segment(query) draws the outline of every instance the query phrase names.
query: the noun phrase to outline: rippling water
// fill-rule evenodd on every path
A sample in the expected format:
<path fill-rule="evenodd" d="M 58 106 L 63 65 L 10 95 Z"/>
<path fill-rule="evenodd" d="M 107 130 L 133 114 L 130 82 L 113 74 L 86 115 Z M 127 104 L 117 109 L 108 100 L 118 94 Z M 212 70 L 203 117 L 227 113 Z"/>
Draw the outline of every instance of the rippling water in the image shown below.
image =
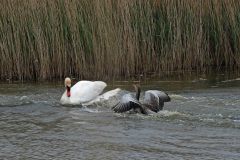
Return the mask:
<path fill-rule="evenodd" d="M 156 114 L 146 116 L 137 114 L 117 114 L 111 112 L 109 104 L 91 106 L 91 107 L 68 107 L 59 105 L 59 100 L 64 89 L 61 85 L 51 84 L 0 84 L 0 158 L 5 159 L 120 159 L 226 159 L 239 159 L 240 155 L 240 84 L 239 78 L 218 80 L 214 81 L 207 79 L 199 78 L 188 81 L 159 81 L 157 80 L 143 83 L 143 89 L 162 89 L 168 92 L 173 100 L 169 103 L 166 103 L 163 111 Z M 129 89 L 129 83 L 116 82 L 115 86 L 111 86 L 107 89 L 118 87 L 125 89 Z"/>

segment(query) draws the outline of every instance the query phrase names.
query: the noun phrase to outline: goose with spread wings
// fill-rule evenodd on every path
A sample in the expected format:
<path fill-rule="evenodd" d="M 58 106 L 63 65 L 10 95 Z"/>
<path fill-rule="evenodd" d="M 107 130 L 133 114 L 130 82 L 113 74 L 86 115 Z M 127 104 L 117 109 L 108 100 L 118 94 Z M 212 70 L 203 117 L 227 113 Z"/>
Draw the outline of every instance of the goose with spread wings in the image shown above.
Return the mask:
<path fill-rule="evenodd" d="M 136 113 L 148 114 L 150 112 L 156 112 L 156 113 L 163 109 L 164 105 L 164 102 L 168 102 L 171 100 L 167 93 L 157 90 L 149 90 L 145 92 L 144 99 L 142 103 L 139 101 L 141 90 L 139 85 L 133 85 L 135 89 L 136 93 L 136 95 L 135 97 L 129 93 L 122 96 L 119 103 L 111 109 L 115 112 L 120 113 L 126 112 L 132 110 Z"/>

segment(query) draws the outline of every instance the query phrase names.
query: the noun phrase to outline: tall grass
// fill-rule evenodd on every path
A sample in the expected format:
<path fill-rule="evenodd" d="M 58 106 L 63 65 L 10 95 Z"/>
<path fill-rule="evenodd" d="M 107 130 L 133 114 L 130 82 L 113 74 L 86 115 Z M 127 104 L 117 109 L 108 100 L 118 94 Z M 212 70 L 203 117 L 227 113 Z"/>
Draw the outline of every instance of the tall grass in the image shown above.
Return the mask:
<path fill-rule="evenodd" d="M 220 69 L 224 67 L 239 70 L 240 64 L 240 0 L 122 0 L 7 0 L 1 0 L 0 7 L 0 79 L 4 80 L 8 79 L 27 80 L 61 79 L 66 76 L 70 76 L 85 79 L 113 79 L 152 72 L 159 73 L 170 71 L 195 70 L 202 71 L 211 68 L 215 68 Z"/>

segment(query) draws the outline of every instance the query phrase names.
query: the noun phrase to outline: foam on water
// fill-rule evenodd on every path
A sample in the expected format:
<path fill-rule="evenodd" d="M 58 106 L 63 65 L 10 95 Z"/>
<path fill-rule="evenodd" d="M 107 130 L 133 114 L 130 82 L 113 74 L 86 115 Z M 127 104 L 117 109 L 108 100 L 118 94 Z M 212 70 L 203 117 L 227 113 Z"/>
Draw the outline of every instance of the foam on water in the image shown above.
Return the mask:
<path fill-rule="evenodd" d="M 170 94 L 172 95 L 169 95 L 172 100 L 187 100 L 188 98 L 181 95 L 174 94 Z"/>
<path fill-rule="evenodd" d="M 177 118 L 181 119 L 181 117 L 184 118 L 189 117 L 189 119 L 191 115 L 189 115 L 176 111 L 172 111 L 164 110 L 157 113 L 153 112 L 152 113 L 147 115 L 136 113 L 128 113 L 130 112 L 124 113 L 116 113 L 114 114 L 118 117 L 125 118 L 131 118 L 135 119 L 133 118 L 148 119 L 153 119 L 158 120 L 156 119 L 160 120 L 164 118 L 165 119 L 177 119 Z"/>

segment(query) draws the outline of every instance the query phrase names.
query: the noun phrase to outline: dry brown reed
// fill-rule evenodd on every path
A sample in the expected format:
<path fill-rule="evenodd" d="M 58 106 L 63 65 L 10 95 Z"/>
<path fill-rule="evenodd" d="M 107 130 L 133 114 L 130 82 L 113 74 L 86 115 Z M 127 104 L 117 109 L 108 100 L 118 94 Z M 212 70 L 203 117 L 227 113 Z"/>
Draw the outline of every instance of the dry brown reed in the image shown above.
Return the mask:
<path fill-rule="evenodd" d="M 9 0 L 1 0 L 0 7 L 0 80 L 10 79 L 23 80 L 46 80 L 61 79 L 66 76 L 70 76 L 83 79 L 108 79 L 127 78 L 134 75 L 143 74 L 151 72 L 160 73 L 167 71 L 171 71 L 194 70 L 203 71 L 210 68 L 216 68 L 220 69 L 224 67 L 237 70 L 240 66 L 240 0 L 234 0 L 123 0 Z"/>

